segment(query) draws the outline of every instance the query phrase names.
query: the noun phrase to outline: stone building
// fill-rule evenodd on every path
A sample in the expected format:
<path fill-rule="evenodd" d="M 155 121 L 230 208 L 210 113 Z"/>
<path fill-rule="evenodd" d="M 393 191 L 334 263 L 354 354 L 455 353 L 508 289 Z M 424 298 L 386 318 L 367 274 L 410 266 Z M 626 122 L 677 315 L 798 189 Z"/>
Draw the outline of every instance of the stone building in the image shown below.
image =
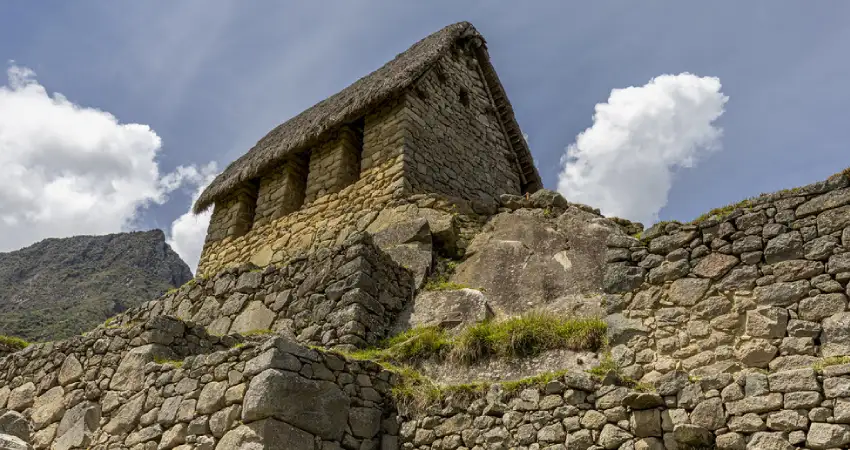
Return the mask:
<path fill-rule="evenodd" d="M 470 23 L 462 22 L 447 27 L 423 39 L 374 72 L 273 129 L 248 152 L 225 169 L 202 194 L 193 208 L 198 213 L 214 208 L 198 273 L 213 273 L 227 266 L 251 261 L 261 265 L 282 261 L 304 250 L 338 244 L 354 231 L 363 231 L 385 206 L 422 193 L 462 199 L 485 211 L 494 209 L 500 194 L 525 194 L 542 188 L 540 178 L 503 87 L 491 63 L 484 39 Z"/>

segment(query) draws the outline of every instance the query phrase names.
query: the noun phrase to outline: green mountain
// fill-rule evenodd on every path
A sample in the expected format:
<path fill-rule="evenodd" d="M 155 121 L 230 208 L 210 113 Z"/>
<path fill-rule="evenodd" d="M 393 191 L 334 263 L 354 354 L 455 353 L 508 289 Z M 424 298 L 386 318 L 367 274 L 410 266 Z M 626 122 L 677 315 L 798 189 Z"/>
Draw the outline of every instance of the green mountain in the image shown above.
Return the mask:
<path fill-rule="evenodd" d="M 191 270 L 168 245 L 161 230 L 144 231 L 97 236 L 81 236 L 47 239 L 23 249 L 7 253 L 0 253 L 0 335 L 18 336 L 31 341 L 57 340 L 89 330 L 109 317 L 126 309 L 157 297 L 169 289 L 183 284 L 192 278 Z"/>

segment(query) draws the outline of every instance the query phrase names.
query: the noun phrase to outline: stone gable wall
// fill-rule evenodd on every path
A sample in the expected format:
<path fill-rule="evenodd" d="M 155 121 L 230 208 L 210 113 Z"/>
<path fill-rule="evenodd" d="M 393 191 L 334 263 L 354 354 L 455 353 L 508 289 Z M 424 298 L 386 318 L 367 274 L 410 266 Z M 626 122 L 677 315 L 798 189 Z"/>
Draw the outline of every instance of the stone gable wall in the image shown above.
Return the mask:
<path fill-rule="evenodd" d="M 404 196 L 402 172 L 403 164 L 400 144 L 404 130 L 402 115 L 398 113 L 404 105 L 400 100 L 393 100 L 366 117 L 365 146 L 359 179 L 338 191 L 316 198 L 296 211 L 276 219 L 259 221 L 243 236 L 227 236 L 225 221 L 218 218 L 220 206 L 216 206 L 198 267 L 197 273 L 212 275 L 225 268 L 251 262 L 261 266 L 280 263 L 312 249 L 332 247 L 341 243 L 351 233 L 364 230 L 381 209 L 394 198 Z M 270 194 L 269 198 L 278 197 L 284 194 Z M 224 200 L 221 205 L 226 205 L 229 200 Z M 286 189 L 282 183 L 278 188 Z"/>
<path fill-rule="evenodd" d="M 413 192 L 421 193 L 433 192 L 495 205 L 500 194 L 520 194 L 520 181 L 513 151 L 508 142 L 475 57 L 466 52 L 444 57 L 416 83 L 415 88 L 407 94 L 407 114 L 412 125 L 409 139 L 405 139 L 405 177 Z M 469 101 L 465 105 L 460 98 L 463 90 Z"/>
<path fill-rule="evenodd" d="M 117 316 L 114 322 L 120 325 L 144 320 L 164 314 L 171 315 L 205 326 L 212 334 L 245 333 L 260 330 L 268 330 L 289 335 L 306 344 L 353 349 L 372 345 L 384 338 L 397 315 L 413 295 L 413 279 L 408 271 L 401 268 L 375 246 L 367 233 L 356 233 L 340 246 L 315 252 L 306 258 L 293 260 L 281 267 L 271 266 L 260 269 L 245 266 L 224 271 L 213 277 L 199 280 L 176 291 Z"/>
<path fill-rule="evenodd" d="M 251 261 L 262 266 L 283 261 L 305 251 L 337 244 L 352 232 L 365 230 L 371 215 L 385 208 L 389 202 L 419 194 L 434 193 L 471 201 L 482 206 L 480 212 L 494 212 L 500 194 L 521 194 L 518 166 L 475 58 L 460 50 L 456 55 L 446 56 L 409 91 L 379 107 L 365 117 L 362 151 L 359 155 L 347 132 L 312 149 L 307 168 L 289 161 L 260 179 L 255 216 L 250 197 L 234 195 L 216 203 L 198 269 L 200 273 L 213 274 L 228 266 Z M 300 177 L 307 176 L 302 198 Z M 355 174 L 358 157 L 360 172 Z"/>

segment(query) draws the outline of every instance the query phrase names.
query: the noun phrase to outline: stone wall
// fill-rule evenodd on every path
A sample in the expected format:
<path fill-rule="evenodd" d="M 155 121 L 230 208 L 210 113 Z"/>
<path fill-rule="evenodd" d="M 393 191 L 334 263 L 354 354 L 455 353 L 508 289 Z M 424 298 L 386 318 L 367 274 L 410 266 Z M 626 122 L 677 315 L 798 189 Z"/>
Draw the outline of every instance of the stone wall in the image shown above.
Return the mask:
<path fill-rule="evenodd" d="M 591 449 L 668 450 L 716 449 L 720 450 L 825 449 L 848 448 L 850 440 L 850 364 L 826 367 L 821 374 L 810 368 L 767 373 L 755 372 L 722 373 L 695 379 L 680 371 L 671 372 L 656 381 L 654 392 L 640 392 L 579 373 L 570 373 L 543 384 L 508 393 L 499 385 L 493 385 L 486 394 L 471 400 L 463 396 L 450 397 L 421 414 L 403 413 L 399 437 L 402 449 L 552 449 L 586 450 Z"/>
<path fill-rule="evenodd" d="M 285 338 L 267 338 L 264 342 L 244 341 L 239 336 L 211 337 L 201 328 L 163 315 L 145 323 L 126 327 L 101 328 L 83 336 L 61 342 L 32 345 L 25 350 L 0 359 L 0 432 L 30 442 L 35 449 L 132 449 L 227 450 L 252 448 L 314 450 L 349 448 L 377 448 L 383 436 L 391 441 L 397 429 L 384 415 L 393 408 L 386 399 L 392 375 L 375 365 L 309 350 Z"/>
<path fill-rule="evenodd" d="M 301 155 L 294 155 L 266 176 L 260 179 L 253 226 L 261 227 L 270 222 L 285 216 L 298 210 L 304 204 L 307 178 L 307 162 L 305 157 Z"/>
<path fill-rule="evenodd" d="M 357 348 L 372 344 L 385 337 L 395 318 L 413 294 L 413 280 L 411 275 L 374 246 L 368 233 L 356 233 L 340 246 L 320 250 L 305 258 L 294 259 L 282 266 L 268 266 L 262 269 L 249 265 L 229 269 L 209 278 L 200 279 L 160 298 L 117 316 L 114 322 L 119 325 L 144 320 L 164 314 L 171 315 L 205 326 L 212 334 L 245 333 L 260 330 L 268 330 L 297 337 L 300 342 L 327 347 Z"/>
<path fill-rule="evenodd" d="M 650 380 L 681 365 L 683 369 L 703 373 L 732 371 L 747 367 L 775 370 L 809 367 L 820 357 L 850 354 L 850 340 L 844 330 L 850 326 L 847 291 L 850 269 L 850 180 L 841 173 L 824 182 L 756 198 L 721 217 L 713 216 L 692 224 L 665 223 L 646 230 L 640 240 L 624 235 L 611 235 L 605 286 L 612 292 L 625 292 L 618 304 L 609 306 L 609 311 L 620 315 L 620 323 L 627 332 L 626 346 L 615 347 L 615 356 L 635 378 Z"/>
<path fill-rule="evenodd" d="M 398 113 L 404 104 L 400 99 L 387 102 L 365 118 L 364 148 L 359 179 L 337 191 L 320 196 L 308 198 L 301 208 L 289 214 L 272 214 L 255 223 L 243 235 L 228 233 L 228 226 L 232 200 L 224 200 L 216 204 L 197 271 L 201 274 L 214 274 L 227 267 L 250 262 L 263 266 L 282 262 L 313 249 L 337 245 L 355 231 L 362 231 L 384 206 L 393 199 L 404 196 L 402 147 L 400 143 L 404 132 L 404 116 Z M 266 188 L 275 192 L 286 189 L 282 178 L 277 188 Z M 270 197 L 280 197 L 284 193 L 276 193 Z"/>
<path fill-rule="evenodd" d="M 407 95 L 407 114 L 411 122 L 410 139 L 405 139 L 405 178 L 414 193 L 433 192 L 495 205 L 500 194 L 520 194 L 520 181 L 514 155 L 498 116 L 492 99 L 474 56 L 460 50 L 456 54 L 443 57 L 421 78 Z"/>
<path fill-rule="evenodd" d="M 306 191 L 306 200 L 309 204 L 317 198 L 332 193 L 337 192 L 353 182 L 358 178 L 361 169 L 360 160 L 363 147 L 362 138 L 358 137 L 353 129 L 349 125 L 340 129 L 331 141 L 312 151 L 309 160 L 309 168 Z"/>

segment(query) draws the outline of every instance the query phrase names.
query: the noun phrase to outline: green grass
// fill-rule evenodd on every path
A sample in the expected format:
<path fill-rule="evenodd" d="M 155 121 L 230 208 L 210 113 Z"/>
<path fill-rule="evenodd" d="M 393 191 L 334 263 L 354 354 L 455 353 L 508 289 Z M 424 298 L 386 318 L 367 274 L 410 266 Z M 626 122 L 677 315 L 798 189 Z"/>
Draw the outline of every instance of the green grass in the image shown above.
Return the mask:
<path fill-rule="evenodd" d="M 715 208 L 691 221 L 692 224 L 697 224 L 714 216 L 718 216 L 718 219 L 722 221 L 727 216 L 739 209 L 750 208 L 755 197 L 745 199 L 739 202 L 727 205 L 719 208 Z"/>
<path fill-rule="evenodd" d="M 20 338 L 11 336 L 0 335 L 0 346 L 4 346 L 16 350 L 21 350 L 29 346 L 30 342 Z"/>
<path fill-rule="evenodd" d="M 502 383 L 503 390 L 510 395 L 525 389 L 534 387 L 538 388 L 543 387 L 550 382 L 563 377 L 569 370 L 564 370 L 549 372 L 522 379 L 518 380 L 508 381 Z"/>
<path fill-rule="evenodd" d="M 444 331 L 436 327 L 417 327 L 386 340 L 374 348 L 354 352 L 348 355 L 353 358 L 380 361 L 393 361 L 409 363 L 421 361 L 432 356 L 443 357 L 450 350 L 452 342 Z"/>
<path fill-rule="evenodd" d="M 436 327 L 418 327 L 384 341 L 376 347 L 348 354 L 351 358 L 400 363 L 415 363 L 432 357 L 467 364 L 471 364 L 492 357 L 512 358 L 533 356 L 548 350 L 560 349 L 596 351 L 606 345 L 607 325 L 601 319 L 567 319 L 539 313 L 530 313 L 499 322 L 487 321 L 466 328 L 455 337 L 451 337 L 444 331 Z"/>
<path fill-rule="evenodd" d="M 539 313 L 529 313 L 500 322 L 485 322 L 469 327 L 459 335 L 452 351 L 452 357 L 460 362 L 471 363 L 493 355 L 504 357 L 524 357 L 537 355 L 544 351 L 558 349 L 581 350 L 597 350 L 605 346 L 607 326 L 601 319 L 566 319 Z"/>
<path fill-rule="evenodd" d="M 254 329 L 241 334 L 247 337 L 254 336 L 271 335 L 276 333 L 272 330 L 268 329 Z"/>
<path fill-rule="evenodd" d="M 183 363 L 183 360 L 175 360 L 163 358 L 155 357 L 154 360 L 155 363 L 163 365 L 170 365 L 175 367 L 178 368 L 182 367 Z"/>
<path fill-rule="evenodd" d="M 387 367 L 400 377 L 400 382 L 392 388 L 391 393 L 397 404 L 402 407 L 415 412 L 421 412 L 429 407 L 439 405 L 448 397 L 459 398 L 465 403 L 484 396 L 491 386 L 490 382 L 476 382 L 453 385 L 445 385 L 437 383 L 412 368 L 406 366 L 402 367 Z"/>
<path fill-rule="evenodd" d="M 610 372 L 614 372 L 617 385 L 624 386 L 639 391 L 648 392 L 656 389 L 651 385 L 637 381 L 630 377 L 626 376 L 622 373 L 622 369 L 613 359 L 610 353 L 606 352 L 597 365 L 592 368 L 585 371 L 598 379 L 602 379 Z"/>
<path fill-rule="evenodd" d="M 814 363 L 812 367 L 817 371 L 820 372 L 826 367 L 837 365 L 846 364 L 850 363 L 850 356 L 835 356 L 824 358 Z"/>

